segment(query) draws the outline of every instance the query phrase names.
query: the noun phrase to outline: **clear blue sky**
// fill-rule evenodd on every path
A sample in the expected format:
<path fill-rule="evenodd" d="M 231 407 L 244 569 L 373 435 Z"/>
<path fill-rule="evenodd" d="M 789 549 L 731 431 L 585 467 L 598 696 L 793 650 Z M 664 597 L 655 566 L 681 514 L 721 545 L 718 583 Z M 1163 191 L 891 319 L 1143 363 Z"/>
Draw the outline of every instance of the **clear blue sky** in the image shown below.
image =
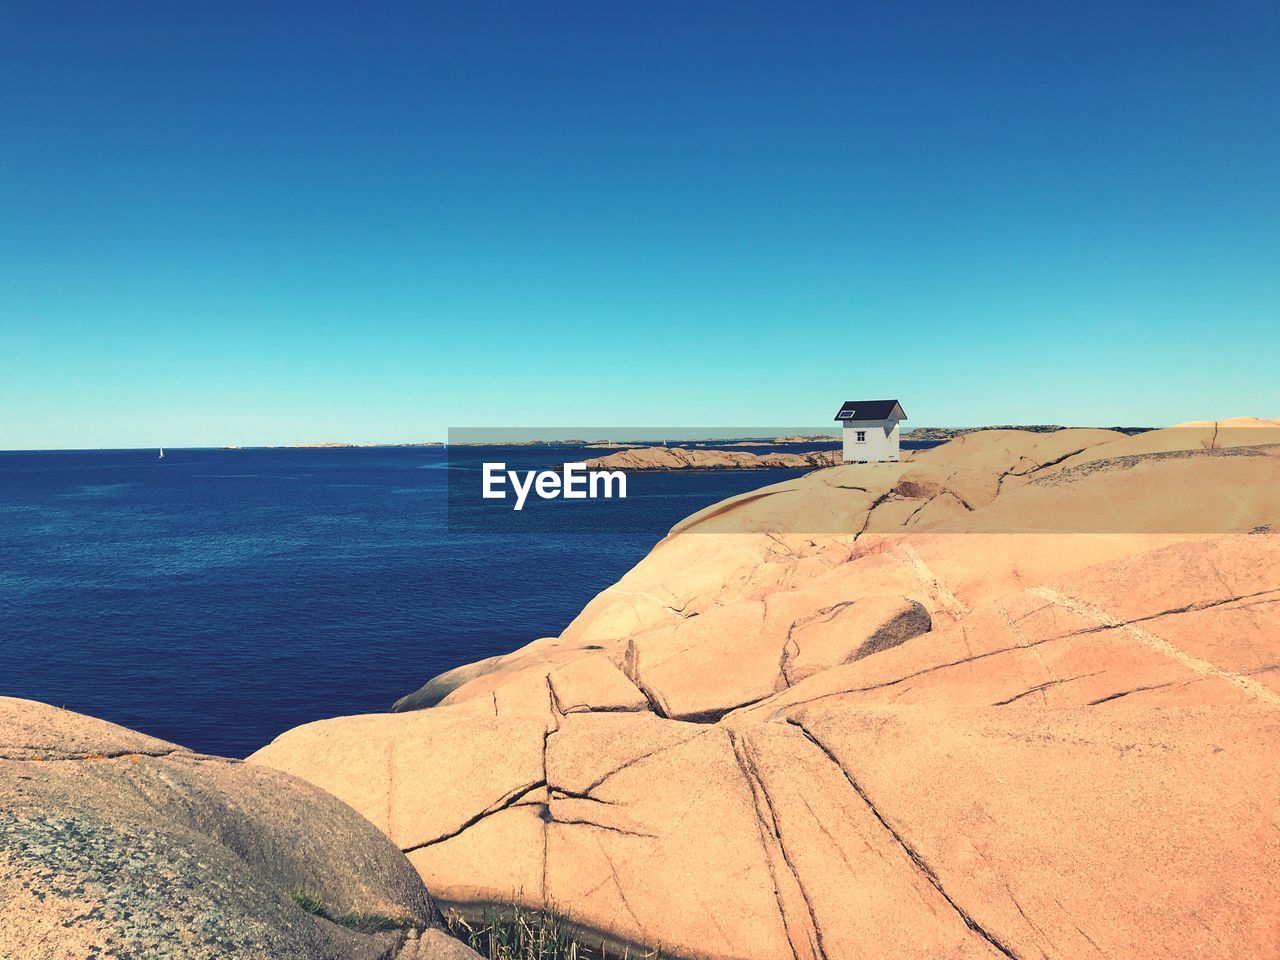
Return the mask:
<path fill-rule="evenodd" d="M 627 3 L 83 3 L 6 0 L 0 21 L 0 449 L 441 439 L 448 425 L 826 424 L 846 397 L 901 396 L 914 425 L 1000 422 L 1153 423 L 1242 414 L 1280 416 L 1280 6 L 1275 3 Z"/>

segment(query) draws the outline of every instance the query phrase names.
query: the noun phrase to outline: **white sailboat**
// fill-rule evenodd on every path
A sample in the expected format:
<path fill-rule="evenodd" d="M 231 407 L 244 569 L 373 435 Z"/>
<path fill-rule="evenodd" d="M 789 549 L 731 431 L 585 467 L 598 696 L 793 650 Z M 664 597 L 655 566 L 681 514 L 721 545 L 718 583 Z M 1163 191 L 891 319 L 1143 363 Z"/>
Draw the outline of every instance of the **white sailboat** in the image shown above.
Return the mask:
<path fill-rule="evenodd" d="M 158 459 L 164 459 L 165 456 L 163 448 L 160 448 L 159 455 Z"/>

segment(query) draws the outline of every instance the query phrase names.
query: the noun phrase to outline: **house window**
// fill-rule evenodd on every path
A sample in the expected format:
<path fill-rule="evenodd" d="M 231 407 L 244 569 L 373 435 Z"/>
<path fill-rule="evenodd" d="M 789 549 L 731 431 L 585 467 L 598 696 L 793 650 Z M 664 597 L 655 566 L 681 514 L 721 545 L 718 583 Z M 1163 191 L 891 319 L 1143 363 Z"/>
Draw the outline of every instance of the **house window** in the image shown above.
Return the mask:
<path fill-rule="evenodd" d="M 866 430 L 857 430 L 856 433 L 856 442 L 865 442 L 866 438 Z"/>

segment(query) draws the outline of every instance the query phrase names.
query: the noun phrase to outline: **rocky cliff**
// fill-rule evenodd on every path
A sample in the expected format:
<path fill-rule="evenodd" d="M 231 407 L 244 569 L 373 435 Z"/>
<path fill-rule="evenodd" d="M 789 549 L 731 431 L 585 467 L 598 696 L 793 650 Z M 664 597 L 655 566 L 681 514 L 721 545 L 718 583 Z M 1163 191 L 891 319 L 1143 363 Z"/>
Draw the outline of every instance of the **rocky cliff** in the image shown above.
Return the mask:
<path fill-rule="evenodd" d="M 1128 436 L 1105 430 L 973 433 L 900 463 L 831 467 L 718 504 L 683 522 L 620 582 L 594 599 L 560 635 L 438 678 L 399 712 L 317 722 L 289 731 L 250 760 L 321 786 L 365 814 L 406 854 L 435 896 L 468 912 L 497 901 L 568 914 L 581 929 L 621 944 L 662 946 L 665 956 L 742 960 L 876 957 L 1134 958 L 1274 956 L 1280 937 L 1280 764 L 1280 526 L 1280 422 L 1214 423 Z"/>

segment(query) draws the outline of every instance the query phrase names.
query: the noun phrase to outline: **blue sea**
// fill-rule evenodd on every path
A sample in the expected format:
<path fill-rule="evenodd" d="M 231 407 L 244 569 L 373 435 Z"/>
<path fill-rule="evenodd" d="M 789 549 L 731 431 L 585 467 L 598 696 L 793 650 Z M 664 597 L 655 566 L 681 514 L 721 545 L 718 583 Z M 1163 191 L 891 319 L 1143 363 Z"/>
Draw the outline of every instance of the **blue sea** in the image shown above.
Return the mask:
<path fill-rule="evenodd" d="M 582 458 L 581 448 L 514 447 L 449 457 L 439 448 L 168 450 L 161 460 L 155 450 L 0 453 L 0 694 L 50 702 L 210 753 L 243 757 L 296 724 L 339 715 L 383 710 L 443 670 L 558 633 L 594 595 L 624 574 L 678 521 L 712 502 L 799 474 L 786 470 L 630 474 L 625 523 L 584 522 L 577 503 L 555 502 L 564 524 L 505 525 L 497 534 L 448 524 L 448 475 L 479 470 L 479 460 L 503 460 L 512 468 L 543 468 Z"/>
<path fill-rule="evenodd" d="M 545 469 L 583 458 L 581 447 L 439 448 L 205 449 L 95 451 L 0 452 L 0 694 L 50 702 L 213 754 L 243 757 L 297 724 L 338 715 L 380 711 L 444 670 L 559 633 L 594 595 L 620 578 L 679 520 L 721 499 L 797 476 L 801 470 L 732 471 L 629 474 L 626 501 L 530 501 L 526 520 L 501 503 L 479 500 L 481 462 L 504 461 L 510 469 Z M 474 489 L 470 502 L 456 493 Z"/>

